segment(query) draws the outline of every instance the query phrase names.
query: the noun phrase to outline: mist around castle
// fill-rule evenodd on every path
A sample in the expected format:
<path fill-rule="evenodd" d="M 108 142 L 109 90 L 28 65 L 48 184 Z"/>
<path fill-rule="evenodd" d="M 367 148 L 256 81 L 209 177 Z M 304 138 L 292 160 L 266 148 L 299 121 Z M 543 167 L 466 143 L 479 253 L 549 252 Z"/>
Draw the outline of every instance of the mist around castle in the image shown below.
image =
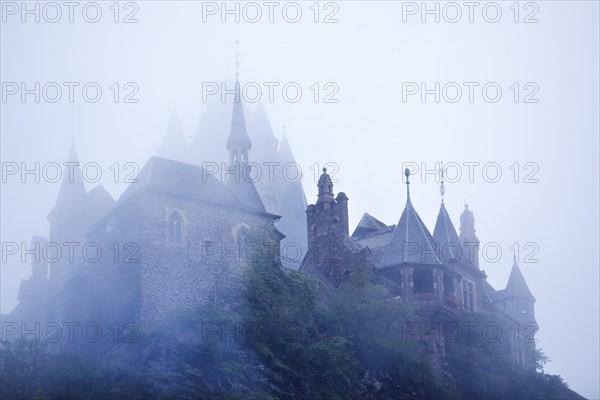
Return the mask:
<path fill-rule="evenodd" d="M 100 3 L 2 2 L 2 123 L 2 286 L 0 318 L 0 398 L 7 399 L 584 399 L 598 396 L 598 86 L 598 29 L 598 4 L 509 3 L 397 2 L 260 3 L 248 2 Z M 572 86 L 559 79 L 570 75 Z"/>

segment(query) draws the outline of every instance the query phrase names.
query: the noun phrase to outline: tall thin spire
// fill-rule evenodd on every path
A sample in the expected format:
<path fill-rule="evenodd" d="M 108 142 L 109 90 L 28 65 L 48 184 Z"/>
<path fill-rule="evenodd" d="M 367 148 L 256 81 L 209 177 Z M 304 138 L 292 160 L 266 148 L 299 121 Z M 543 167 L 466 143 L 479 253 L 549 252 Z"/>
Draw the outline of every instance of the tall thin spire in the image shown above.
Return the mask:
<path fill-rule="evenodd" d="M 62 177 L 55 207 L 55 209 L 71 209 L 80 203 L 85 196 L 86 192 L 75 144 L 74 138 L 72 138 L 69 152 L 67 160 L 69 167 L 66 173 Z"/>
<path fill-rule="evenodd" d="M 235 95 L 230 133 L 228 140 L 226 144 L 226 148 L 230 153 L 230 164 L 238 163 L 247 164 L 248 162 L 248 153 L 252 146 L 251 142 L 248 135 L 245 123 L 242 101 L 240 94 L 239 73 L 239 40 L 235 40 L 236 48 L 235 60 L 236 72 Z"/>
<path fill-rule="evenodd" d="M 446 189 L 444 183 L 444 173 L 443 162 L 441 162 L 441 166 L 439 170 L 441 182 L 439 191 L 440 191 L 441 197 L 441 201 L 443 204 L 444 200 L 444 195 L 446 191 Z"/>
<path fill-rule="evenodd" d="M 407 168 L 406 167 L 404 173 L 406 177 L 407 193 L 407 201 L 406 206 L 408 207 L 412 207 L 412 205 L 410 197 L 410 180 L 409 182 L 410 170 Z"/>
<path fill-rule="evenodd" d="M 239 82 L 239 68 L 240 64 L 239 57 L 241 53 L 239 51 L 239 40 L 236 39 L 235 42 L 236 48 L 235 59 L 236 79 L 236 83 Z"/>

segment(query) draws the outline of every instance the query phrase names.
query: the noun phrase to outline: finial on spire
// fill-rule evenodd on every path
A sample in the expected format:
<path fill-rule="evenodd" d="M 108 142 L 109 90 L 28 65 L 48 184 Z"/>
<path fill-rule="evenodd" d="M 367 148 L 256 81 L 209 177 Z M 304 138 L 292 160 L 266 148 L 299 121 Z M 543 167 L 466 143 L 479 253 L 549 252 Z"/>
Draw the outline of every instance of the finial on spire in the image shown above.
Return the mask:
<path fill-rule="evenodd" d="M 324 172 L 322 173 L 326 173 L 327 169 L 326 167 L 323 167 L 322 171 Z"/>
<path fill-rule="evenodd" d="M 407 193 L 407 206 L 410 205 L 411 205 L 410 194 L 410 190 L 409 188 L 410 182 L 409 180 L 410 172 L 409 168 L 405 168 L 404 173 L 406 177 Z"/>
<path fill-rule="evenodd" d="M 235 41 L 236 49 L 235 58 L 236 78 L 236 82 L 240 81 L 239 80 L 239 68 L 240 64 L 239 57 L 241 53 L 239 51 L 239 40 L 236 39 Z"/>
<path fill-rule="evenodd" d="M 440 188 L 440 192 L 442 199 L 442 204 L 444 201 L 444 195 L 446 191 L 446 189 L 444 183 L 444 173 L 443 162 L 441 162 L 441 166 L 439 170 L 441 181 Z"/>
<path fill-rule="evenodd" d="M 283 136 L 285 136 L 286 132 L 287 125 L 286 127 L 285 123 L 282 127 L 283 131 Z"/>

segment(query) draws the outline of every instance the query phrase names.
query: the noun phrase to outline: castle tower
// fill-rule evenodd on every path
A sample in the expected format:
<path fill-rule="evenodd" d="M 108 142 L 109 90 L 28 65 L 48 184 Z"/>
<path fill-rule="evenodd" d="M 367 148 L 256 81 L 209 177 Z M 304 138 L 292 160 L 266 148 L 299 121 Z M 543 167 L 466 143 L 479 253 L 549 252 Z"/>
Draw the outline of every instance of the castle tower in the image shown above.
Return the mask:
<path fill-rule="evenodd" d="M 348 235 L 348 198 L 342 191 L 335 198 L 334 196 L 332 180 L 324 167 L 318 183 L 318 199 L 314 205 L 309 205 L 306 211 L 307 223 L 308 251 L 299 270 L 314 274 L 325 279 L 335 286 L 339 285 L 343 279 L 359 266 L 365 264 L 367 248 L 359 248 Z"/>
<path fill-rule="evenodd" d="M 524 277 L 516 261 L 515 261 L 512 268 L 506 288 L 503 292 L 502 299 L 504 305 L 504 309 L 508 314 L 521 323 L 535 322 L 534 307 L 535 299 L 532 294 L 527 285 Z"/>
<path fill-rule="evenodd" d="M 274 135 L 270 123 L 263 105 L 259 101 L 248 125 L 249 135 L 253 144 L 253 151 L 252 160 L 258 164 L 261 168 L 262 176 L 255 184 L 267 211 L 274 214 L 278 213 L 279 207 L 281 201 L 284 188 L 278 178 L 281 176 L 281 166 L 278 162 L 277 150 L 279 141 Z"/>
<path fill-rule="evenodd" d="M 236 71 L 235 98 L 233 106 L 232 119 L 231 127 L 228 139 L 226 144 L 226 148 L 229 152 L 228 178 L 226 184 L 240 199 L 247 207 L 262 212 L 267 212 L 264 204 L 254 184 L 256 176 L 249 164 L 249 151 L 252 147 L 252 143 L 248 136 L 240 91 L 239 74 L 239 51 L 236 54 Z"/>
<path fill-rule="evenodd" d="M 460 234 L 459 238 L 463 247 L 463 255 L 467 256 L 462 259 L 466 261 L 479 269 L 479 246 L 480 242 L 475 233 L 476 231 L 474 226 L 475 222 L 473 212 L 469 209 L 467 204 L 465 204 L 465 208 L 460 217 Z"/>
<path fill-rule="evenodd" d="M 507 286 L 502 292 L 502 305 L 503 309 L 506 313 L 517 321 L 518 331 L 520 336 L 519 340 L 513 341 L 513 350 L 517 364 L 527 370 L 535 371 L 536 367 L 535 356 L 535 341 L 532 336 L 537 331 L 538 327 L 535 319 L 534 306 L 535 300 L 515 259 L 508 281 Z"/>
<path fill-rule="evenodd" d="M 249 160 L 248 155 L 249 150 L 253 147 L 247 133 L 240 91 L 240 84 L 238 79 L 236 79 L 235 88 L 235 99 L 233 107 L 232 122 L 229 137 L 226 144 L 226 148 L 229 152 L 229 160 L 230 166 L 236 163 L 247 164 Z"/>
<path fill-rule="evenodd" d="M 162 157 L 180 161 L 187 161 L 188 155 L 188 151 L 187 142 L 177 113 L 175 109 L 173 109 L 161 146 L 157 150 L 157 155 Z"/>
<path fill-rule="evenodd" d="M 239 74 L 239 67 L 240 63 L 239 58 L 240 53 L 237 47 L 240 42 L 236 40 L 236 50 L 235 61 L 236 71 L 235 94 L 233 109 L 232 119 L 229 137 L 226 144 L 226 148 L 229 152 L 229 164 L 232 166 L 237 163 L 243 165 L 248 163 L 248 151 L 252 148 L 252 144 L 248 136 L 244 114 L 242 100 L 240 91 Z"/>
<path fill-rule="evenodd" d="M 74 141 L 72 141 L 63 175 L 61 180 L 59 192 L 55 206 L 49 214 L 47 218 L 49 222 L 49 241 L 60 244 L 67 242 L 76 242 L 82 240 L 85 234 L 82 230 L 78 229 L 81 208 L 86 199 L 86 192 L 78 158 L 75 147 Z M 56 282 L 63 282 L 67 275 L 67 267 L 63 264 L 68 263 L 67 257 L 63 257 L 52 265 L 50 272 L 50 278 Z"/>
<path fill-rule="evenodd" d="M 436 249 L 438 256 L 442 261 L 447 262 L 454 263 L 461 260 L 462 252 L 462 245 L 451 220 L 445 207 L 444 200 L 444 195 L 446 191 L 444 180 L 444 173 L 443 162 L 439 171 L 441 180 L 440 188 L 441 200 L 441 204 L 433 234 L 433 238 L 437 248 Z"/>

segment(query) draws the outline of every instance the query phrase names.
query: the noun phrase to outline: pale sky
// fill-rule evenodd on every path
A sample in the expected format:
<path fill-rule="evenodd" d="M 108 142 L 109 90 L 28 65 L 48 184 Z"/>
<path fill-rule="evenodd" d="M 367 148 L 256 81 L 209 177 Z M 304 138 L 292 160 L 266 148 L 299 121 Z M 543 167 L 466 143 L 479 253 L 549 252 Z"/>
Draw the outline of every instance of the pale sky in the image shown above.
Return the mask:
<path fill-rule="evenodd" d="M 599 187 L 599 3 L 594 1 L 539 1 L 521 5 L 517 16 L 511 2 L 496 2 L 502 14 L 494 24 L 496 7 L 484 2 L 473 10 L 473 23 L 469 23 L 469 8 L 461 7 L 462 17 L 455 23 L 456 10 L 440 2 L 440 23 L 434 22 L 434 15 L 408 14 L 422 2 L 355 1 L 320 3 L 317 23 L 311 3 L 301 3 L 301 20 L 291 24 L 296 9 L 283 2 L 275 9 L 271 24 L 266 6 L 261 6 L 262 19 L 251 24 L 257 10 L 240 5 L 240 23 L 236 23 L 233 15 L 203 14 L 203 3 L 153 1 L 119 9 L 118 24 L 109 3 L 101 3 L 102 14 L 98 23 L 86 22 L 78 8 L 70 24 L 66 7 L 59 22 L 51 23 L 56 10 L 41 8 L 39 24 L 2 3 L 1 48 L 2 113 L 1 118 L 1 162 L 34 163 L 64 162 L 73 137 L 82 163 L 97 162 L 104 168 L 101 182 L 116 199 L 126 186 L 112 181 L 108 168 L 116 162 L 143 164 L 159 145 L 174 106 L 189 139 L 194 135 L 202 109 L 202 83 L 234 79 L 235 38 L 240 40 L 240 80 L 266 88 L 263 82 L 294 83 L 302 89 L 302 98 L 292 104 L 276 88 L 274 102 L 262 99 L 277 137 L 281 136 L 284 123 L 295 155 L 305 174 L 304 187 L 310 204 L 316 200 L 316 187 L 311 166 L 331 161 L 340 166 L 334 191 L 348 194 L 352 231 L 365 211 L 388 224 L 397 224 L 406 200 L 402 177 L 403 163 L 415 163 L 432 171 L 438 161 L 461 166 L 462 177 L 447 185 L 445 204 L 457 228 L 465 200 L 475 215 L 477 232 L 482 245 L 498 243 L 503 255 L 495 262 L 480 261 L 494 287 L 504 289 L 513 260 L 512 244 L 517 243 L 521 269 L 536 300 L 539 345 L 551 359 L 547 372 L 562 375 L 572 388 L 588 398 L 599 398 Z M 47 215 L 55 201 L 59 184 L 8 177 L 2 185 L 2 242 L 29 242 L 32 234 L 48 236 Z M 432 232 L 441 199 L 434 175 L 417 175 L 410 187 L 413 205 Z M 7 95 L 7 82 L 34 84 L 78 82 L 73 103 L 68 102 L 68 88 L 63 85 L 63 97 L 55 103 Z M 30 265 L 11 261 L 1 266 L 1 313 L 8 313 L 14 308 L 20 280 L 30 276 Z M 95 81 L 104 92 L 97 104 L 85 101 L 80 87 Z M 430 94 L 422 103 L 420 95 L 407 96 L 408 88 L 433 88 L 440 82 L 440 103 Z M 135 84 L 138 103 L 123 103 L 127 81 Z M 496 103 L 486 101 L 481 89 L 488 83 L 490 97 L 497 86 L 503 93 Z M 468 178 L 468 163 L 478 163 L 471 183 Z M 539 263 L 523 262 L 533 248 Z M 451 104 L 457 85 L 463 90 L 461 99 Z M 474 102 L 469 101 L 469 86 L 463 82 L 474 82 Z M 335 88 L 337 103 L 323 102 Z M 115 81 L 120 88 L 118 104 L 113 101 Z M 490 182 L 498 167 L 502 175 L 496 183 Z M 207 12 L 222 4 L 204 3 Z M 122 23 L 128 15 L 138 23 Z M 94 17 L 94 9 L 87 9 L 87 19 Z M 320 96 L 314 103 L 315 82 Z"/>

